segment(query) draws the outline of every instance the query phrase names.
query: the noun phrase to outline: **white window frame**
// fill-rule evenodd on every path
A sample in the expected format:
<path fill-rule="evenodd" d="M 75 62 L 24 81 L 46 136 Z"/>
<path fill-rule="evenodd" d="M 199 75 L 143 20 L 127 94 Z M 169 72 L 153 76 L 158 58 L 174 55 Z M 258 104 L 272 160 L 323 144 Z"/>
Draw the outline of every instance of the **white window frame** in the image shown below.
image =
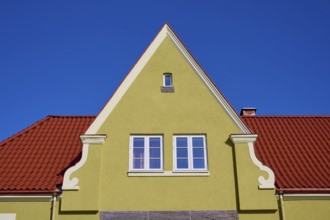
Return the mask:
<path fill-rule="evenodd" d="M 208 162 L 207 158 L 208 158 L 207 152 L 207 148 L 206 135 L 174 135 L 173 138 L 173 163 L 174 171 L 177 172 L 207 172 L 208 170 Z M 194 138 L 197 137 L 203 138 L 204 146 L 204 168 L 193 168 L 193 155 L 192 138 Z M 176 139 L 178 138 L 187 138 L 188 144 L 188 168 L 178 168 L 177 165 L 177 158 L 176 151 L 177 153 Z"/>
<path fill-rule="evenodd" d="M 163 87 L 173 87 L 173 77 L 171 73 L 164 73 L 163 76 Z M 170 85 L 166 85 L 166 76 L 170 76 L 171 82 L 171 84 Z"/>
<path fill-rule="evenodd" d="M 132 172 L 159 172 L 163 171 L 163 136 L 161 135 L 130 135 L 129 145 L 129 171 Z M 135 138 L 144 138 L 144 168 L 142 169 L 138 169 L 134 168 L 133 163 L 134 162 L 133 157 L 133 139 Z M 151 138 L 160 138 L 160 168 L 150 168 L 149 165 L 150 158 L 149 153 L 149 139 Z"/>

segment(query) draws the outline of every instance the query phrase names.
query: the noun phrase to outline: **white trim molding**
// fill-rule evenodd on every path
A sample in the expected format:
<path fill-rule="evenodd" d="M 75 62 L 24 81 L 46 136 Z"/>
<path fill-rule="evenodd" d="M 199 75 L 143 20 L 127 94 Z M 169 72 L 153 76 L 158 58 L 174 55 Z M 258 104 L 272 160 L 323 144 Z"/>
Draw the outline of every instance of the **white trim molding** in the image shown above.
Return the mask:
<path fill-rule="evenodd" d="M 104 143 L 106 138 L 106 135 L 81 135 L 80 138 L 83 144 L 82 155 L 81 159 L 78 163 L 71 167 L 65 172 L 64 177 L 63 183 L 62 190 L 79 190 L 79 188 L 78 184 L 79 180 L 76 176 L 71 178 L 72 173 L 73 173 L 79 169 L 84 165 L 87 160 L 88 154 L 89 145 L 92 144 L 99 144 L 99 145 Z"/>
<path fill-rule="evenodd" d="M 111 113 L 120 100 L 124 95 L 133 82 L 137 77 L 158 48 L 167 36 L 171 39 L 174 44 L 192 67 L 219 103 L 225 110 L 230 117 L 242 133 L 248 134 L 250 132 L 248 128 L 239 117 L 234 110 L 226 100 L 204 71 L 200 66 L 195 60 L 177 36 L 172 30 L 168 24 L 165 24 L 161 30 L 129 73 L 112 97 L 105 106 L 91 125 L 86 132 L 86 134 L 96 134 L 99 129 L 106 119 Z"/>
<path fill-rule="evenodd" d="M 168 171 L 165 171 L 161 172 L 128 172 L 128 176 L 131 177 L 135 176 L 140 177 L 176 177 L 185 176 L 185 177 L 189 176 L 193 177 L 194 176 L 210 176 L 210 174 L 208 171 L 200 172 L 184 172 Z"/>
<path fill-rule="evenodd" d="M 285 201 L 302 200 L 330 200 L 330 194 L 283 194 L 283 197 Z"/>
<path fill-rule="evenodd" d="M 106 135 L 92 135 L 84 134 L 86 135 L 81 135 L 80 138 L 83 144 L 103 144 L 105 141 Z"/>
<path fill-rule="evenodd" d="M 0 220 L 15 220 L 16 218 L 16 213 L 0 213 Z"/>
<path fill-rule="evenodd" d="M 47 202 L 51 201 L 53 196 L 51 195 L 1 195 L 0 198 L 0 202 Z"/>
<path fill-rule="evenodd" d="M 255 154 L 254 147 L 254 143 L 257 138 L 257 134 L 233 134 L 229 137 L 234 144 L 239 143 L 246 143 L 248 144 L 250 157 L 254 164 L 259 167 L 260 170 L 267 172 L 268 176 L 268 179 L 264 178 L 266 177 L 260 176 L 258 177 L 259 185 L 259 189 L 274 189 L 275 187 L 275 176 L 273 171 L 268 167 L 262 164 L 258 159 Z"/>

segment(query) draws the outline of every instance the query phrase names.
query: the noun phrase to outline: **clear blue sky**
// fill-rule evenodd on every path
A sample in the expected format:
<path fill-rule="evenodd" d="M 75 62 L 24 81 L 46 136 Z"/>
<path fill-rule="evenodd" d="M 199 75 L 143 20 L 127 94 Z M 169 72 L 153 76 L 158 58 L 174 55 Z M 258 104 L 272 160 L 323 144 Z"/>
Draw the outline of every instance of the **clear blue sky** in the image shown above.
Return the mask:
<path fill-rule="evenodd" d="M 169 23 L 237 111 L 242 107 L 258 107 L 257 115 L 330 115 L 330 1 L 301 0 L 293 1 L 231 1 L 209 0 L 125 1 L 16 1 L 2 0 L 0 4 L 0 72 L 1 76 L 0 97 L 0 141 L 8 137 L 48 115 L 96 115 L 160 29 L 165 22 Z"/>

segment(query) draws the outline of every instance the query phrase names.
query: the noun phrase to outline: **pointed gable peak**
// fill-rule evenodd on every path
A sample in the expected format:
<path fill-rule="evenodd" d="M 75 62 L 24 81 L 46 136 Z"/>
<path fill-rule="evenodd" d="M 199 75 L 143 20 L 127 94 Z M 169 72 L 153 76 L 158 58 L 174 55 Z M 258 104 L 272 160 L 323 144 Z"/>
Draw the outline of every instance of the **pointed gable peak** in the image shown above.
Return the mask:
<path fill-rule="evenodd" d="M 225 110 L 229 116 L 233 121 L 242 133 L 250 133 L 249 129 L 239 117 L 235 111 L 209 77 L 176 34 L 169 24 L 166 22 L 161 29 L 154 39 L 127 75 L 108 102 L 103 108 L 93 123 L 86 132 L 86 134 L 96 134 L 101 126 L 102 125 L 129 88 L 140 73 L 146 64 L 151 58 L 163 41 L 168 37 L 195 71 L 210 91 L 211 94 L 216 98 L 219 103 Z"/>

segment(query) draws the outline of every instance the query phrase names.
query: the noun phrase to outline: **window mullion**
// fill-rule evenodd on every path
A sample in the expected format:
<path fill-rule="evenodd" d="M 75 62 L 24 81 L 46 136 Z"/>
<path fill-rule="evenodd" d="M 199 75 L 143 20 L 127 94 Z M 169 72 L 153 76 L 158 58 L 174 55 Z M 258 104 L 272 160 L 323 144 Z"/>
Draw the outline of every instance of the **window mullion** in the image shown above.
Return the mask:
<path fill-rule="evenodd" d="M 207 159 L 208 157 L 207 156 L 206 145 L 207 147 L 206 143 L 206 139 L 207 138 L 203 137 L 203 141 L 204 155 L 204 169 L 207 169 Z"/>
<path fill-rule="evenodd" d="M 188 144 L 188 169 L 191 170 L 193 169 L 193 159 L 192 144 L 192 138 L 191 136 L 187 136 Z"/>
<path fill-rule="evenodd" d="M 129 140 L 130 142 L 130 147 L 129 152 L 130 150 L 129 154 L 130 152 L 130 163 L 129 161 L 130 165 L 129 163 L 130 169 L 131 170 L 133 170 L 134 165 L 133 167 L 134 160 L 133 149 L 134 148 L 133 143 L 133 138 L 131 135 Z"/>
<path fill-rule="evenodd" d="M 178 169 L 177 166 L 178 168 L 177 163 L 177 138 L 178 137 L 174 136 L 172 142 L 173 140 L 173 147 L 174 145 L 173 154 L 173 158 L 174 170 L 177 170 Z"/>
<path fill-rule="evenodd" d="M 149 170 L 149 137 L 145 137 L 145 141 L 144 146 L 145 150 L 144 163 L 144 168 L 145 170 Z"/>
<path fill-rule="evenodd" d="M 163 165 L 164 167 L 163 160 L 163 138 L 164 137 L 160 136 L 160 159 L 159 157 L 160 161 L 160 167 L 162 171 L 163 169 Z"/>

